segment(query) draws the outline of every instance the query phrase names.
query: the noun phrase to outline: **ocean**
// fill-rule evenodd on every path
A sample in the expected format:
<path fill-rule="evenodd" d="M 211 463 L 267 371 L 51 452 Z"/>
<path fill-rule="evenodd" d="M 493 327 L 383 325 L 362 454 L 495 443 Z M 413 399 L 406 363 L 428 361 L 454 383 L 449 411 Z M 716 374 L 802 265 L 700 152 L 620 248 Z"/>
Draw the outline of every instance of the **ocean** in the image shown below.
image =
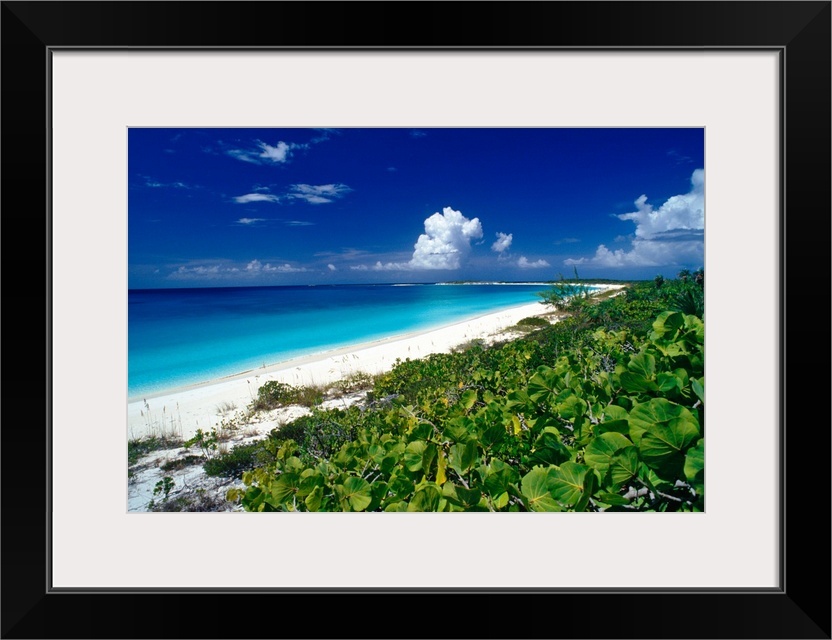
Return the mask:
<path fill-rule="evenodd" d="M 516 306 L 540 301 L 535 294 L 548 288 L 546 284 L 500 285 L 426 285 L 336 285 L 135 290 L 128 291 L 128 395 L 131 399 L 259 368 L 300 356 L 413 331 L 428 329 Z"/>

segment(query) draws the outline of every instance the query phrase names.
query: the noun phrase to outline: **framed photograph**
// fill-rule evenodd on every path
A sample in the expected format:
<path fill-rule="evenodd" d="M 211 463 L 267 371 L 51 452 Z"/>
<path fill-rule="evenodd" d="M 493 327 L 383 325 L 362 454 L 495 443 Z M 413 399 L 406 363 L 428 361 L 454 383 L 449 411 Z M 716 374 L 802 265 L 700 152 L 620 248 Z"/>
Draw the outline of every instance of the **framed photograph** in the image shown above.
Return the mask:
<path fill-rule="evenodd" d="M 356 603 L 367 620 L 387 620 L 386 610 L 417 595 L 440 605 L 458 597 L 489 608 L 489 615 L 446 623 L 443 633 L 460 637 L 486 635 L 499 623 L 490 606 L 507 603 L 554 611 L 519 624 L 507 608 L 500 634 L 509 637 L 830 637 L 829 523 L 823 514 L 829 479 L 829 423 L 807 389 L 828 388 L 828 366 L 799 347 L 811 336 L 811 353 L 828 354 L 828 332 L 810 309 L 827 308 L 830 235 L 830 2 L 606 3 L 600 22 L 597 3 L 2 3 L 5 270 L 4 283 L 3 576 L 3 637 L 199 637 L 400 635 L 389 628 L 356 626 Z M 240 191 L 231 173 L 328 143 L 340 128 L 363 150 L 362 171 L 387 144 L 361 132 L 421 134 L 488 131 L 703 131 L 705 227 L 681 223 L 659 231 L 703 230 L 706 266 L 708 410 L 707 507 L 700 513 L 334 514 L 130 513 L 125 495 L 125 446 L 128 399 L 128 290 L 154 285 L 154 278 L 247 277 L 293 273 L 380 272 L 478 256 L 477 250 L 505 258 L 514 238 L 509 228 L 477 229 L 472 214 L 448 201 L 426 212 L 423 238 L 403 238 L 407 256 L 386 245 L 376 253 L 335 257 L 318 246 L 317 265 L 272 252 L 252 234 L 228 263 L 187 252 L 187 228 L 175 239 L 151 225 L 175 219 L 191 192 L 190 223 L 236 216 L 215 241 L 275 224 L 285 231 L 316 230 L 312 210 L 347 202 L 357 183 L 323 175 L 248 185 Z M 688 156 L 679 145 L 648 148 L 633 137 L 597 164 L 597 184 L 655 163 L 654 176 Z M 255 614 L 306 599 L 330 612 L 314 629 L 295 622 L 267 630 Z M 529 200 L 509 177 L 525 148 L 485 153 L 492 184 L 505 162 L 504 206 Z M 189 183 L 199 159 L 176 151 L 180 133 L 201 156 L 227 159 L 210 181 L 216 209 L 199 194 L 209 175 Z M 92 614 L 115 599 L 122 610 L 188 609 L 174 630 L 145 614 L 114 621 Z M 165 132 L 166 163 L 128 154 L 158 132 Z M 613 253 L 599 240 L 584 254 L 557 255 L 560 262 L 580 268 Z M 179 210 L 133 191 L 180 184 Z M 399 39 L 372 27 L 378 21 L 407 21 L 421 37 Z M 406 635 L 436 636 L 432 616 L 415 616 Z M 588 141 L 572 147 L 553 139 L 550 153 L 590 157 Z M 529 252 L 512 256 L 521 270 L 552 260 Z M 263 208 L 280 200 L 300 214 L 278 217 Z M 340 222 L 345 240 L 361 217 L 348 209 Z M 638 224 L 650 225 L 647 200 L 640 200 Z M 306 135 L 269 138 L 262 132 L 280 129 Z M 432 157 L 413 157 L 420 165 L 443 160 L 439 146 Z M 639 249 L 623 238 L 620 260 Z M 636 184 L 622 215 L 647 187 Z M 459 233 L 431 232 L 456 220 Z M 703 184 L 693 163 L 690 192 Z M 226 620 L 197 613 L 233 610 Z M 194 131 L 223 131 L 197 141 Z M 487 27 L 472 26 L 472 8 Z M 585 200 L 602 189 L 587 183 Z M 387 178 L 397 165 L 383 162 Z"/>

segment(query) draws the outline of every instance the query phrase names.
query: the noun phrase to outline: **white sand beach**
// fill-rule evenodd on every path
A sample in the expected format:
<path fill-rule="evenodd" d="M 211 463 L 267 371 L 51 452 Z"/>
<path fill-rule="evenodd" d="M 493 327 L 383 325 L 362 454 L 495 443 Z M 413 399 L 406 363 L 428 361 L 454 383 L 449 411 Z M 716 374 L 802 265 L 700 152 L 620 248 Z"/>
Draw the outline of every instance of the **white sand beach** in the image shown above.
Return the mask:
<path fill-rule="evenodd" d="M 219 425 L 232 408 L 242 410 L 256 397 L 257 391 L 265 382 L 273 380 L 295 385 L 332 383 L 356 372 L 375 374 L 390 370 L 398 359 L 417 359 L 435 353 L 448 352 L 453 348 L 473 340 L 482 340 L 487 343 L 513 337 L 509 329 L 523 318 L 551 314 L 553 309 L 537 302 L 500 311 L 431 330 L 409 333 L 372 342 L 359 344 L 287 361 L 216 380 L 208 381 L 163 394 L 130 400 L 128 404 L 128 438 L 133 439 L 160 433 L 174 433 L 186 439 L 192 437 L 198 428 L 207 431 Z M 603 290 L 620 289 L 623 285 L 593 285 Z"/>

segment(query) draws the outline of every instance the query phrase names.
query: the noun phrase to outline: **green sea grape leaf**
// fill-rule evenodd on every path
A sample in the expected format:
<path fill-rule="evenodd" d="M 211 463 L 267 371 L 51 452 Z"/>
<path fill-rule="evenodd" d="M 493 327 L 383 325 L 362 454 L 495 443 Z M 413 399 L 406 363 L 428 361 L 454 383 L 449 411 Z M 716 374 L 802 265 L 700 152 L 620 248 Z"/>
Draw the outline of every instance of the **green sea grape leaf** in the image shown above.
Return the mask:
<path fill-rule="evenodd" d="M 504 492 L 498 496 L 493 498 L 492 503 L 496 510 L 503 509 L 507 505 L 509 500 L 509 496 L 508 492 Z"/>
<path fill-rule="evenodd" d="M 673 373 L 666 372 L 662 372 L 658 374 L 656 382 L 659 390 L 665 393 L 668 393 L 681 390 L 684 386 L 682 380 Z"/>
<path fill-rule="evenodd" d="M 370 445 L 367 452 L 376 464 L 380 464 L 382 460 L 388 452 L 382 445 L 374 444 Z"/>
<path fill-rule="evenodd" d="M 348 502 L 353 511 L 359 512 L 364 510 L 370 505 L 372 498 L 370 486 L 368 482 L 362 478 L 351 476 L 346 479 L 343 485 L 339 485 L 342 489 L 342 499 Z"/>
<path fill-rule="evenodd" d="M 308 496 L 316 487 L 322 487 L 324 484 L 324 478 L 319 474 L 314 472 L 305 476 L 302 474 L 297 494 L 298 498 Z"/>
<path fill-rule="evenodd" d="M 634 444 L 622 434 L 614 432 L 608 432 L 595 437 L 586 449 L 584 455 L 585 463 L 596 469 L 602 474 L 606 473 L 610 466 L 611 460 L 615 453 L 624 448 Z"/>
<path fill-rule="evenodd" d="M 449 501 L 454 504 L 461 504 L 460 499 L 457 493 L 458 486 L 451 482 L 452 481 L 448 481 L 441 485 L 441 490 L 443 498 Z"/>
<path fill-rule="evenodd" d="M 284 441 L 283 446 L 280 447 L 276 455 L 277 460 L 283 461 L 293 453 L 297 449 L 297 445 L 295 441 L 291 439 L 287 439 L 289 440 Z"/>
<path fill-rule="evenodd" d="M 704 344 L 704 321 L 694 315 L 686 315 L 684 319 L 684 324 L 687 334 L 693 337 L 698 344 Z"/>
<path fill-rule="evenodd" d="M 558 465 L 571 459 L 573 455 L 568 448 L 562 445 L 558 449 L 552 448 L 539 448 L 530 454 L 528 459 L 530 464 L 549 465 Z"/>
<path fill-rule="evenodd" d="M 552 427 L 545 427 L 534 443 L 535 449 L 535 456 L 547 464 L 559 464 L 570 459 L 571 455 L 570 451 L 562 444 L 558 430 Z"/>
<path fill-rule="evenodd" d="M 528 396 L 535 402 L 540 402 L 549 399 L 550 396 L 555 396 L 557 392 L 555 388 L 558 376 L 555 372 L 548 368 L 541 367 L 530 379 L 527 386 L 528 390 Z"/>
<path fill-rule="evenodd" d="M 529 407 L 531 402 L 528 392 L 523 389 L 515 389 L 508 392 L 506 396 L 506 408 L 511 409 L 518 406 Z"/>
<path fill-rule="evenodd" d="M 433 426 L 425 422 L 422 422 L 413 427 L 411 434 L 411 439 L 427 440 L 433 433 Z"/>
<path fill-rule="evenodd" d="M 630 446 L 619 451 L 610 459 L 609 473 L 609 477 L 614 487 L 619 487 L 637 477 L 639 472 L 640 462 L 638 455 L 638 449 L 634 446 Z"/>
<path fill-rule="evenodd" d="M 253 486 L 249 486 L 246 491 L 243 498 L 243 503 L 249 511 L 261 511 L 267 494 L 259 487 Z"/>
<path fill-rule="evenodd" d="M 555 499 L 562 504 L 567 505 L 572 505 L 576 504 L 583 494 L 583 490 L 584 478 L 588 470 L 586 466 L 572 462 L 565 462 L 558 468 L 553 467 L 548 471 L 550 489 Z"/>
<path fill-rule="evenodd" d="M 662 398 L 654 398 L 647 402 L 636 404 L 630 412 L 628 418 L 630 429 L 630 437 L 635 444 L 639 445 L 643 433 L 655 425 L 666 425 L 672 420 L 681 420 L 685 422 L 692 422 L 697 433 L 699 429 L 695 418 L 687 408 Z"/>
<path fill-rule="evenodd" d="M 521 483 L 521 491 L 525 499 L 530 510 L 541 512 L 548 512 L 561 511 L 560 507 L 557 503 L 549 489 L 549 474 L 547 470 L 539 467 L 536 467 L 524 476 Z"/>
<path fill-rule="evenodd" d="M 680 387 L 682 388 L 686 387 L 689 383 L 689 377 L 688 372 L 682 368 L 678 368 L 673 372 L 680 381 Z"/>
<path fill-rule="evenodd" d="M 604 408 L 604 412 L 603 419 L 607 421 L 626 420 L 627 416 L 627 410 L 622 407 L 615 405 L 610 404 Z"/>
<path fill-rule="evenodd" d="M 687 348 L 683 343 L 679 342 L 674 342 L 669 344 L 665 348 L 665 353 L 669 356 L 674 357 L 683 355 L 687 355 L 689 352 Z"/>
<path fill-rule="evenodd" d="M 300 477 L 295 473 L 283 473 L 275 481 L 271 483 L 270 490 L 271 498 L 270 502 L 275 506 L 288 502 L 300 490 Z"/>
<path fill-rule="evenodd" d="M 473 389 L 468 389 L 470 390 L 465 391 L 460 398 L 460 401 L 464 408 L 468 410 L 473 407 L 477 400 L 477 391 Z"/>
<path fill-rule="evenodd" d="M 667 421 L 650 425 L 642 435 L 639 447 L 641 459 L 661 477 L 665 479 L 682 477 L 685 460 L 685 452 L 700 436 L 698 424 L 692 414 L 685 409 L 680 416 Z"/>
<path fill-rule="evenodd" d="M 440 491 L 435 485 L 425 485 L 417 490 L 408 505 L 407 512 L 433 512 L 438 511 L 442 496 Z"/>
<path fill-rule="evenodd" d="M 323 490 L 322 486 L 316 486 L 307 496 L 304 501 L 307 508 L 311 513 L 319 510 L 322 504 Z"/>
<path fill-rule="evenodd" d="M 678 312 L 668 311 L 664 311 L 657 317 L 652 326 L 655 333 L 660 338 L 672 339 L 676 333 L 684 324 L 684 315 Z"/>
<path fill-rule="evenodd" d="M 473 423 L 467 418 L 448 420 L 445 425 L 443 432 L 444 437 L 453 442 L 466 442 L 474 437 L 474 434 L 470 432 L 470 427 Z"/>
<path fill-rule="evenodd" d="M 403 499 L 410 495 L 414 491 L 414 486 L 413 482 L 405 477 L 400 476 L 393 474 L 388 481 L 388 487 L 394 501 Z"/>
<path fill-rule="evenodd" d="M 404 457 L 405 464 L 409 471 L 416 472 L 422 470 L 425 459 L 425 453 L 427 448 L 427 444 L 424 441 L 418 440 L 417 441 L 411 442 L 406 446 Z"/>
<path fill-rule="evenodd" d="M 704 487 L 704 437 L 695 446 L 689 449 L 686 455 L 684 467 L 684 473 L 687 480 L 699 495 L 703 494 Z"/>
<path fill-rule="evenodd" d="M 561 418 L 567 420 L 571 420 L 586 411 L 586 403 L 577 396 L 572 389 L 566 389 L 558 395 L 555 399 L 554 413 Z"/>
<path fill-rule="evenodd" d="M 598 480 L 594 471 L 590 469 L 587 472 L 584 477 L 582 495 L 576 503 L 575 506 L 575 511 L 580 512 L 584 511 L 588 505 L 591 496 L 594 494 L 598 487 Z"/>
<path fill-rule="evenodd" d="M 701 402 L 705 405 L 705 401 L 704 394 L 705 396 L 704 385 L 704 377 L 699 379 L 693 378 L 691 380 L 691 386 L 694 392 Z"/>
<path fill-rule="evenodd" d="M 627 371 L 624 371 L 619 377 L 623 389 L 629 393 L 642 393 L 650 391 L 657 391 L 658 387 L 654 382 L 647 380 L 644 376 Z"/>
<path fill-rule="evenodd" d="M 476 462 L 477 456 L 477 447 L 475 442 L 468 442 L 465 444 L 456 444 L 451 446 L 449 452 L 449 460 L 451 467 L 461 475 L 465 474 L 472 465 Z"/>
<path fill-rule="evenodd" d="M 629 361 L 627 365 L 629 371 L 642 377 L 648 380 L 652 378 L 655 374 L 655 358 L 653 355 L 645 353 L 641 353 L 630 357 Z"/>
<path fill-rule="evenodd" d="M 489 427 L 483 431 L 480 437 L 480 441 L 485 448 L 488 448 L 505 440 L 507 434 L 506 429 L 502 424 L 496 424 Z"/>
<path fill-rule="evenodd" d="M 378 510 L 380 506 L 389 496 L 389 488 L 386 482 L 380 480 L 376 480 L 370 484 L 371 499 L 372 498 L 371 504 L 364 510 L 369 511 L 374 511 Z"/>
<path fill-rule="evenodd" d="M 620 506 L 630 504 L 630 500 L 619 495 L 618 494 L 601 492 L 596 496 L 599 501 L 609 505 Z"/>
<path fill-rule="evenodd" d="M 437 445 L 430 443 L 427 447 L 424 453 L 423 460 L 423 469 L 425 473 L 430 473 L 433 467 L 433 464 L 437 457 Z"/>
<path fill-rule="evenodd" d="M 284 471 L 299 472 L 304 468 L 303 464 L 299 458 L 295 456 L 291 456 L 285 460 L 283 467 Z"/>
<path fill-rule="evenodd" d="M 694 415 L 686 408 L 662 398 L 656 398 L 648 402 L 636 405 L 629 414 L 630 432 L 631 438 L 638 447 L 641 460 L 662 477 L 667 478 L 681 477 L 685 450 L 700 437 L 699 424 Z"/>
<path fill-rule="evenodd" d="M 614 432 L 626 435 L 629 434 L 630 430 L 629 422 L 625 419 L 619 419 L 617 420 L 613 420 L 602 422 L 595 427 L 595 434 L 599 435 L 610 432 Z M 626 418 L 626 411 L 623 412 Z"/>
<path fill-rule="evenodd" d="M 442 489 L 442 496 L 451 503 L 469 509 L 478 505 L 482 498 L 482 492 L 476 488 L 467 488 L 454 484 L 450 482 L 446 482 Z"/>
<path fill-rule="evenodd" d="M 391 473 L 393 469 L 399 460 L 399 456 L 393 453 L 390 453 L 381 460 L 380 467 L 383 473 L 387 474 Z"/>
<path fill-rule="evenodd" d="M 519 474 L 512 466 L 505 463 L 498 459 L 493 459 L 489 467 L 484 480 L 484 486 L 486 490 L 491 496 L 495 498 L 508 490 L 509 486 L 519 480 Z"/>

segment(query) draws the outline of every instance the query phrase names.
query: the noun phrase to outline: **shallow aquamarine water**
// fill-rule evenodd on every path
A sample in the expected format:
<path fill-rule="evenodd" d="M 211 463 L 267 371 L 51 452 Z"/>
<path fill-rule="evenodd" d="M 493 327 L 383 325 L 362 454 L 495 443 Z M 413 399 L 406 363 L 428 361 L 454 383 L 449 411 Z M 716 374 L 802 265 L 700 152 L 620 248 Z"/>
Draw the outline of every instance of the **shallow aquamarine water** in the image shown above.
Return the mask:
<path fill-rule="evenodd" d="M 382 285 L 356 285 L 195 289 L 133 290 L 128 293 L 129 314 L 128 341 L 129 397 L 134 397 L 258 368 L 292 358 L 338 347 L 443 325 L 510 307 L 540 301 L 535 293 L 547 289 L 546 285 L 431 285 L 410 286 Z"/>

